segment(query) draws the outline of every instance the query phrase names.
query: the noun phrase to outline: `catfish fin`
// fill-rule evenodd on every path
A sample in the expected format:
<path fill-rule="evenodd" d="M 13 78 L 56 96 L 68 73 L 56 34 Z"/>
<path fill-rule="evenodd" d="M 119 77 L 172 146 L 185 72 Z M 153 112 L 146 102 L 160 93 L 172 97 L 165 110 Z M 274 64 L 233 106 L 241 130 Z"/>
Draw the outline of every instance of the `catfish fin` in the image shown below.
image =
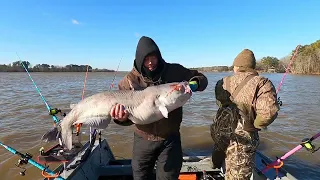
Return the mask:
<path fill-rule="evenodd" d="M 168 118 L 168 112 L 167 108 L 163 105 L 160 105 L 159 108 L 160 111 L 165 118 Z"/>

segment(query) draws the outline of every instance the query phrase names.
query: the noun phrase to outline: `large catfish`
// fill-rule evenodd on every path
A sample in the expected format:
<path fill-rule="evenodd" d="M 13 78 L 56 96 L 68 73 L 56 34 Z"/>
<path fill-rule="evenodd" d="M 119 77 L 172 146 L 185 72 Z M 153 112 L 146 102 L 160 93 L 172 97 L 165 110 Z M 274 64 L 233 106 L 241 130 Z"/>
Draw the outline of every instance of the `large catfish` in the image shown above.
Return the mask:
<path fill-rule="evenodd" d="M 72 109 L 61 122 L 58 127 L 50 131 L 43 135 L 42 140 L 47 141 L 55 140 L 58 137 L 60 137 L 60 131 L 63 145 L 70 150 L 72 147 L 72 126 L 76 124 L 82 123 L 83 125 L 87 125 L 97 129 L 103 129 L 107 128 L 112 119 L 110 115 L 111 110 L 116 104 L 120 104 L 124 105 L 126 110 L 129 114 L 129 119 L 136 124 L 148 124 L 168 117 L 168 113 L 184 105 L 189 99 L 193 95 L 188 82 L 184 81 L 185 82 L 173 83 L 169 83 L 156 86 L 150 86 L 143 90 L 138 90 L 134 91 L 130 90 L 123 90 L 109 91 L 96 94 L 86 98 L 75 105 Z"/>

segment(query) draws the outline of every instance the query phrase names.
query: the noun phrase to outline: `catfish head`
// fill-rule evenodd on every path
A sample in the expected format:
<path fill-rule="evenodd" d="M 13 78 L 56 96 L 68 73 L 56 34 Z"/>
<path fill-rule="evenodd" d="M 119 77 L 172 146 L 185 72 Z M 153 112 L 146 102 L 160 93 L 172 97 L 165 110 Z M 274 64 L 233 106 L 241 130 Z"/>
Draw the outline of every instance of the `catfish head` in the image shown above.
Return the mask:
<path fill-rule="evenodd" d="M 168 113 L 178 108 L 183 106 L 191 97 L 192 95 L 192 91 L 189 85 L 189 82 L 185 81 L 184 82 L 172 83 L 163 84 L 159 86 L 155 86 L 157 87 L 158 95 L 159 109 L 164 117 L 168 119 Z"/>

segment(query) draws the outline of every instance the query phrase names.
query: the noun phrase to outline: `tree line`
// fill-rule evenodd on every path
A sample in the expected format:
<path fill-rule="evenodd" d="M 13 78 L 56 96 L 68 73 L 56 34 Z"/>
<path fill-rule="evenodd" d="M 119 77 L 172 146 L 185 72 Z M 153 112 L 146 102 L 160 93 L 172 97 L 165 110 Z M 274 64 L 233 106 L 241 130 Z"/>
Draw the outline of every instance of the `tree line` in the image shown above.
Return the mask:
<path fill-rule="evenodd" d="M 210 67 L 205 67 L 191 68 L 189 69 L 196 70 L 203 72 L 221 72 L 232 71 L 233 69 L 233 67 L 231 66 L 214 66 Z"/>
<path fill-rule="evenodd" d="M 298 53 L 293 62 L 289 71 L 294 74 L 316 74 L 320 75 L 320 40 L 317 41 L 308 45 L 301 46 L 298 51 Z M 284 58 L 278 59 L 277 57 L 269 56 L 264 57 L 257 61 L 256 66 L 256 70 L 263 72 L 269 72 L 284 73 L 287 67 L 290 62 L 291 58 L 295 52 L 295 49 L 293 49 L 288 56 L 282 57 Z M 233 66 L 213 66 L 209 67 L 191 68 L 201 71 L 206 72 L 224 72 L 233 70 Z"/>
<path fill-rule="evenodd" d="M 290 70 L 291 73 L 298 74 L 320 74 L 320 40 L 315 42 L 308 45 L 301 46 L 298 52 L 297 56 L 294 60 Z M 294 53 L 295 49 L 293 49 L 291 53 L 287 56 L 280 59 L 276 58 L 278 57 L 268 56 L 264 57 L 257 61 L 256 69 L 261 72 L 271 72 L 284 73 L 290 61 L 290 59 Z M 30 72 L 84 72 L 88 69 L 86 65 L 79 65 L 71 64 L 63 67 L 46 64 L 38 64 L 30 68 L 30 63 L 27 61 L 23 61 L 24 65 L 27 67 Z M 19 61 L 16 61 L 8 65 L 3 64 L 2 66 L 0 63 L 0 72 L 23 72 L 24 70 Z M 233 70 L 233 66 L 214 66 L 210 67 L 206 67 L 190 68 L 192 69 L 196 69 L 200 71 L 207 72 L 224 72 Z M 88 68 L 89 72 L 114 72 L 114 70 L 92 68 L 90 65 Z"/>
<path fill-rule="evenodd" d="M 24 72 L 25 70 L 22 64 L 27 68 L 29 72 L 86 72 L 87 70 L 87 65 L 81 65 L 71 64 L 64 66 L 58 66 L 46 64 L 36 64 L 35 66 L 31 67 L 30 62 L 26 61 L 22 61 L 20 64 L 20 61 L 16 61 L 12 63 L 7 65 L 5 64 L 0 65 L 0 72 Z M 100 69 L 96 68 L 94 69 L 90 66 L 88 66 L 88 72 L 114 72 L 114 70 L 104 69 Z"/>
<path fill-rule="evenodd" d="M 264 57 L 260 60 L 256 62 L 256 70 L 258 70 L 260 72 L 274 72 L 281 73 L 285 72 L 286 67 L 289 61 L 285 60 L 279 60 L 278 58 L 270 56 L 266 56 L 268 57 Z M 212 67 L 208 67 L 190 68 L 203 72 L 224 72 L 233 71 L 233 66 L 213 66 Z"/>
<path fill-rule="evenodd" d="M 265 56 L 267 57 L 263 57 L 261 60 L 257 61 L 256 66 L 256 70 L 263 72 L 269 72 L 284 73 L 286 69 L 289 62 L 286 58 L 284 58 L 281 60 L 278 59 L 278 58 L 271 56 Z"/>
<path fill-rule="evenodd" d="M 315 42 L 310 44 L 311 45 L 305 45 L 299 48 L 298 54 L 296 58 L 293 62 L 291 70 L 293 74 L 320 74 L 320 40 L 319 40 Z"/>
<path fill-rule="evenodd" d="M 292 64 L 289 70 L 289 72 L 293 73 L 294 74 L 316 74 L 320 75 L 320 40 L 317 40 L 316 42 L 309 44 L 301 46 L 298 50 L 297 56 L 293 60 Z M 276 72 L 285 72 L 285 70 L 290 62 L 291 58 L 294 54 L 295 53 L 295 49 L 293 49 L 289 55 L 280 59 L 280 60 L 274 57 L 265 57 L 260 60 L 262 61 L 257 62 L 257 69 L 261 70 L 266 71 L 272 67 L 274 67 Z"/>

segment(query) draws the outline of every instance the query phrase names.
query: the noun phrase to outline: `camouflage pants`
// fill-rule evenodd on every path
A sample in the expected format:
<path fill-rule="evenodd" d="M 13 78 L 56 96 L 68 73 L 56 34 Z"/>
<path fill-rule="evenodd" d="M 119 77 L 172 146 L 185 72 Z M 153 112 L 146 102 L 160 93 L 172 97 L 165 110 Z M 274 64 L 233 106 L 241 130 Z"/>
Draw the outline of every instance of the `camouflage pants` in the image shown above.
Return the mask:
<path fill-rule="evenodd" d="M 234 135 L 228 138 L 222 136 L 214 138 L 215 144 L 214 150 L 212 156 L 214 166 L 216 162 L 221 161 L 221 158 L 224 158 L 226 167 L 225 178 L 227 180 L 249 180 L 252 174 L 255 163 L 255 153 L 257 148 L 259 144 L 259 139 L 258 132 L 248 132 L 243 129 L 243 123 L 239 122 L 235 130 Z"/>
<path fill-rule="evenodd" d="M 255 155 L 256 149 L 259 143 L 258 133 L 251 133 L 244 131 L 239 131 L 249 140 L 246 142 L 242 142 L 240 141 L 238 142 L 231 140 L 229 145 L 226 151 L 226 157 L 225 161 L 226 167 L 226 171 L 225 176 L 227 180 L 249 180 L 252 174 L 254 166 L 255 166 Z"/>

